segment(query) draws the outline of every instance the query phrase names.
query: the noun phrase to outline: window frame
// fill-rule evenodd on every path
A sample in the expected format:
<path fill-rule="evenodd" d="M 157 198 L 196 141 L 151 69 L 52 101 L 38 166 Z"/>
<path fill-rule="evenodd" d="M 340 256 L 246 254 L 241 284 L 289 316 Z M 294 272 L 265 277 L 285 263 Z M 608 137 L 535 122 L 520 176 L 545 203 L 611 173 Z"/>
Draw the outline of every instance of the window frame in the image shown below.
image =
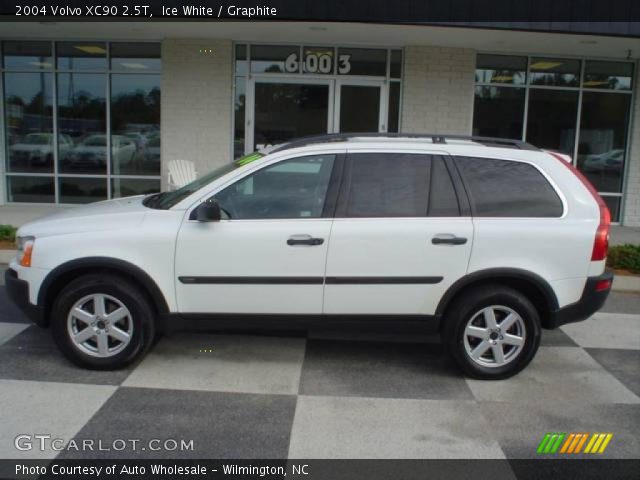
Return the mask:
<path fill-rule="evenodd" d="M 162 185 L 162 173 L 155 175 L 142 175 L 112 174 L 112 149 L 110 143 L 107 147 L 106 154 L 107 169 L 105 173 L 96 174 L 68 173 L 61 172 L 59 166 L 59 145 L 58 136 L 63 133 L 59 131 L 58 94 L 58 74 L 101 74 L 106 76 L 105 100 L 106 114 L 105 118 L 106 128 L 105 135 L 111 140 L 111 79 L 112 75 L 162 75 L 162 67 L 142 72 L 126 70 L 119 68 L 111 68 L 111 45 L 120 43 L 161 44 L 161 39 L 120 39 L 116 41 L 99 39 L 89 40 L 78 38 L 51 40 L 46 39 L 33 41 L 51 44 L 52 68 L 8 68 L 4 66 L 4 42 L 19 42 L 25 39 L 8 38 L 2 37 L 0 41 L 0 98 L 4 99 L 5 94 L 4 73 L 50 73 L 52 77 L 52 96 L 53 104 L 52 123 L 54 166 L 53 171 L 45 173 L 8 172 L 6 163 L 8 159 L 7 124 L 5 120 L 6 108 L 0 108 L 0 147 L 5 155 L 5 160 L 0 163 L 0 202 L 18 205 L 60 205 L 67 206 L 78 205 L 78 203 L 64 203 L 60 201 L 61 195 L 61 180 L 77 178 L 82 179 L 99 179 L 104 181 L 107 196 L 103 199 L 95 199 L 91 201 L 110 200 L 117 197 L 112 195 L 112 180 L 119 179 L 124 180 L 133 179 L 158 181 L 158 192 Z M 57 49 L 57 43 L 72 43 L 75 42 L 105 43 L 106 48 L 106 69 L 66 69 L 58 68 Z M 54 198 L 52 202 L 38 202 L 10 201 L 9 182 L 9 177 L 45 177 L 54 181 Z"/>

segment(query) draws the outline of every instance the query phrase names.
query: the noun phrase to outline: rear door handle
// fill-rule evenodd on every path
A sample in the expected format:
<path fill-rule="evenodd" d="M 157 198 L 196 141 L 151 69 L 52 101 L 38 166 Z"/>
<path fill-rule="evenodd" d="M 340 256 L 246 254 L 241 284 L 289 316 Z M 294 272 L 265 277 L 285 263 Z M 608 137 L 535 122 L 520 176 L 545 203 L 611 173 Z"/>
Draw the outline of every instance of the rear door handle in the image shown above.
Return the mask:
<path fill-rule="evenodd" d="M 433 245 L 463 245 L 467 243 L 467 238 L 463 237 L 459 237 L 453 234 L 446 234 L 438 234 L 433 237 L 431 241 Z"/>
<path fill-rule="evenodd" d="M 322 238 L 313 237 L 307 234 L 302 234 L 298 235 L 293 235 L 287 239 L 287 245 L 292 246 L 302 245 L 313 246 L 318 246 L 324 244 L 324 239 Z"/>

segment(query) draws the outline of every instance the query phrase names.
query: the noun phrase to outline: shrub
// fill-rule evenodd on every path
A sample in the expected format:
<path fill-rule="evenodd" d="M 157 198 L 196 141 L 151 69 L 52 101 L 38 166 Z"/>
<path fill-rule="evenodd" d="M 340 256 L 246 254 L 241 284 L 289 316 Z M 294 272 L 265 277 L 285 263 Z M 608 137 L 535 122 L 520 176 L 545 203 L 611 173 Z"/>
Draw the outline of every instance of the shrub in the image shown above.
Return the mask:
<path fill-rule="evenodd" d="M 2 224 L 0 224 L 0 241 L 7 241 L 11 242 L 15 241 L 15 236 L 17 229 L 17 228 L 10 225 Z"/>
<path fill-rule="evenodd" d="M 613 268 L 627 270 L 633 273 L 640 274 L 640 245 L 625 244 L 620 246 L 614 246 L 609 248 L 607 260 L 607 265 Z"/>

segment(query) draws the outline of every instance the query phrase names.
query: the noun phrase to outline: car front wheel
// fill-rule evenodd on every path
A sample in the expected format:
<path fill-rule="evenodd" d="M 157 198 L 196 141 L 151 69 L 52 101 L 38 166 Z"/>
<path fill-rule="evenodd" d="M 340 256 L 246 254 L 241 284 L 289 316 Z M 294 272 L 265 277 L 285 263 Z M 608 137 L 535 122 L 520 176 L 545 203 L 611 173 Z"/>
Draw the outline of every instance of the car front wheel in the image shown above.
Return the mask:
<path fill-rule="evenodd" d="M 536 309 L 526 296 L 516 290 L 498 285 L 488 285 L 467 291 L 457 298 L 445 317 L 443 333 L 450 353 L 466 374 L 473 378 L 484 379 L 503 379 L 514 375 L 526 367 L 535 355 L 540 343 L 540 324 L 539 315 Z"/>
<path fill-rule="evenodd" d="M 78 365 L 88 368 L 103 370 L 118 369 L 124 367 L 143 355 L 151 344 L 154 337 L 154 313 L 146 297 L 138 286 L 123 278 L 109 274 L 90 274 L 77 278 L 62 290 L 53 305 L 51 319 L 54 338 L 58 346 L 65 356 Z"/>

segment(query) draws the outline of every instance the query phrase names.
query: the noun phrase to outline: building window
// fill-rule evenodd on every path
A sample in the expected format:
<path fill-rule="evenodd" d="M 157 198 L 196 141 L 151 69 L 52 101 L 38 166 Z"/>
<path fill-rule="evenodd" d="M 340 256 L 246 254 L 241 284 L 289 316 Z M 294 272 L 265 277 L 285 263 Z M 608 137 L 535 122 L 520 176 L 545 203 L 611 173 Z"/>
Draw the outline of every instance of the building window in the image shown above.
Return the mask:
<path fill-rule="evenodd" d="M 584 172 L 594 186 L 601 192 L 614 193 L 622 193 L 622 179 L 626 145 L 627 121 L 629 114 L 631 97 L 627 95 L 622 95 L 594 92 L 583 92 L 580 126 L 580 137 L 577 162 L 579 169 Z"/>
<path fill-rule="evenodd" d="M 479 135 L 521 139 L 542 148 L 560 151 L 571 156 L 575 165 L 586 175 L 598 190 L 609 207 L 614 221 L 620 221 L 624 169 L 627 158 L 627 140 L 631 109 L 631 93 L 633 82 L 633 63 L 561 58 L 479 54 L 477 59 L 473 133 Z"/>
<path fill-rule="evenodd" d="M 544 89 L 532 89 L 529 93 L 529 103 L 527 119 L 527 141 L 541 148 L 556 150 L 571 155 L 574 151 L 575 137 L 579 95 L 578 91 L 568 91 Z"/>
<path fill-rule="evenodd" d="M 526 57 L 522 57 L 502 55 L 492 55 L 478 54 L 475 77 L 476 83 L 491 84 L 506 84 L 521 85 L 525 83 L 526 79 L 526 73 L 527 61 Z"/>
<path fill-rule="evenodd" d="M 160 190 L 160 45 L 153 43 L 66 42 L 20 42 L 4 41 L 2 45 L 2 63 L 6 157 L 6 172 L 7 201 L 12 202 L 49 203 L 83 203 Z"/>
<path fill-rule="evenodd" d="M 474 122 L 473 131 L 474 135 L 519 139 L 522 135 L 523 127 L 523 118 L 525 103 L 525 90 L 521 88 L 510 88 L 480 85 L 475 87 Z"/>

